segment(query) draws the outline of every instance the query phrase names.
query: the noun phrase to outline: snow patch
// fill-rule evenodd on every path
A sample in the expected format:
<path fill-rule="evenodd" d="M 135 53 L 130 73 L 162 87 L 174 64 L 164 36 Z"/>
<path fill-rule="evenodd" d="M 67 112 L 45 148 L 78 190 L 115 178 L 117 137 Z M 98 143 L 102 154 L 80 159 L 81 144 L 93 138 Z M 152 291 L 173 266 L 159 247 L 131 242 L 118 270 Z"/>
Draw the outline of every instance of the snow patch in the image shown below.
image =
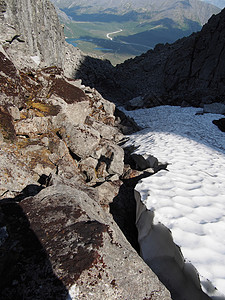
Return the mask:
<path fill-rule="evenodd" d="M 147 178 L 141 180 L 136 187 L 136 191 L 140 196 L 142 202 L 149 211 L 144 214 L 154 213 L 149 217 L 153 224 L 147 226 L 147 219 L 142 220 L 142 226 L 138 225 L 138 216 L 137 223 L 139 231 L 139 239 L 146 235 L 145 242 L 140 242 L 145 259 L 153 261 L 149 249 L 152 242 L 152 228 L 158 228 L 164 224 L 172 233 L 173 240 L 180 247 L 186 262 L 191 263 L 198 271 L 203 289 L 214 299 L 225 299 L 221 292 L 225 294 L 225 240 L 224 235 L 225 227 L 225 135 L 212 122 L 218 115 L 210 114 L 196 115 L 198 109 L 190 107 L 186 108 L 167 106 L 160 106 L 155 108 L 126 111 L 126 114 L 133 118 L 137 124 L 145 129 L 130 136 L 127 146 L 133 145 L 138 148 L 134 153 L 144 155 L 153 155 L 160 161 L 168 161 L 167 171 L 163 170 Z M 158 245 L 166 248 L 167 240 L 160 240 Z M 160 248 L 154 252 L 160 255 Z M 155 234 L 154 241 L 158 239 Z M 213 287 L 214 285 L 220 292 Z"/>
<path fill-rule="evenodd" d="M 80 292 L 79 291 L 79 287 L 75 284 L 71 286 L 69 290 L 69 295 L 68 295 L 66 300 L 79 300 L 79 296 Z"/>

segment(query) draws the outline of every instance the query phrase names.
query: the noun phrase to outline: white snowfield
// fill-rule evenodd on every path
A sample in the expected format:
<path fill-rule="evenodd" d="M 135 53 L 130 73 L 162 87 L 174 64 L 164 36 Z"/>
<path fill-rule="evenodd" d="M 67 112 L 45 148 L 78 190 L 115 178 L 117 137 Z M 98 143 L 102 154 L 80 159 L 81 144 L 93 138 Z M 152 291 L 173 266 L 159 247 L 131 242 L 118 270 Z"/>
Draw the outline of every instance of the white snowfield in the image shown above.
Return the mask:
<path fill-rule="evenodd" d="M 225 296 L 225 133 L 221 132 L 211 121 L 225 116 L 211 114 L 195 115 L 199 108 L 186 108 L 167 106 L 163 106 L 154 108 L 125 112 L 136 121 L 138 125 L 145 129 L 130 136 L 130 140 L 126 145 L 140 146 L 134 153 L 152 155 L 158 158 L 160 162 L 169 164 L 167 170 L 162 170 L 152 176 L 141 180 L 135 188 L 141 195 L 141 199 L 148 209 L 154 211 L 154 224 L 162 223 L 171 230 L 174 241 L 180 247 L 186 261 L 192 263 L 198 271 L 203 282 L 207 278 Z M 222 295 L 217 299 L 225 299 Z"/>

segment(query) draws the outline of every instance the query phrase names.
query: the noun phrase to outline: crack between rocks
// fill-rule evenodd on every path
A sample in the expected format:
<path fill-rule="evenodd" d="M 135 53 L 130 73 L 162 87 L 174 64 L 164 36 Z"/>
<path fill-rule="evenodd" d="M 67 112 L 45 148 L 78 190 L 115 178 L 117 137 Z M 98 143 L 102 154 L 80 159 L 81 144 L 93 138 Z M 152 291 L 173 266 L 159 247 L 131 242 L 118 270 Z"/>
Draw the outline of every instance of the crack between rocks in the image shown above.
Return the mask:
<path fill-rule="evenodd" d="M 10 45 L 11 44 L 16 40 L 19 42 L 20 42 L 24 43 L 25 41 L 21 39 L 20 40 L 20 35 L 16 35 L 10 40 L 6 40 L 6 43 L 7 41 Z"/>
<path fill-rule="evenodd" d="M 194 42 L 193 49 L 191 54 L 190 65 L 188 75 L 188 84 L 189 86 L 189 82 L 191 78 L 192 70 L 193 63 L 195 50 L 196 50 L 196 46 L 198 39 L 197 41 L 197 37 L 194 38 Z"/>

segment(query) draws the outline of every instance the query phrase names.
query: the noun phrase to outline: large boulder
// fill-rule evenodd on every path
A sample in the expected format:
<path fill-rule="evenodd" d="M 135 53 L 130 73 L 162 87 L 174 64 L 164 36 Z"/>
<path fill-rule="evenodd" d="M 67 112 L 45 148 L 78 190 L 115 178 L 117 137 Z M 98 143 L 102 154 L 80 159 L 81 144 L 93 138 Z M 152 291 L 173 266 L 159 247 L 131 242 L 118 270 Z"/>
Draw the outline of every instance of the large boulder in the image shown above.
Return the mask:
<path fill-rule="evenodd" d="M 59 132 L 63 139 L 65 141 L 69 148 L 78 158 L 86 158 L 91 155 L 93 151 L 98 145 L 100 141 L 100 136 L 99 132 L 92 128 L 86 125 L 73 126 L 71 123 L 64 123 L 64 127 L 60 128 Z"/>
<path fill-rule="evenodd" d="M 0 294 L 2 298 L 45 299 L 51 298 L 58 299 L 120 299 L 171 299 L 169 293 L 159 281 L 155 274 L 149 269 L 123 236 L 110 215 L 106 213 L 96 201 L 85 193 L 75 188 L 64 185 L 47 187 L 35 196 L 24 199 L 20 205 L 13 203 L 0 204 L 1 230 L 1 242 L 2 252 L 0 265 L 1 279 L 4 273 L 4 280 L 2 281 Z"/>

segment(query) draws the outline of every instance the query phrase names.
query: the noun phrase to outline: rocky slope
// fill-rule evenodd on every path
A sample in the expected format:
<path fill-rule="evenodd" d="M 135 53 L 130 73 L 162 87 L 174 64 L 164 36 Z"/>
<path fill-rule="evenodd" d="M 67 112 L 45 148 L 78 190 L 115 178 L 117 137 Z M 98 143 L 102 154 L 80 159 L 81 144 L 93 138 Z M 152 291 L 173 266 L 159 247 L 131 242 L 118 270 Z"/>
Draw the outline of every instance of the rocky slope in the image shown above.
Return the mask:
<path fill-rule="evenodd" d="M 83 79 L 83 82 L 96 87 L 107 98 L 120 103 L 124 103 L 133 98 L 141 96 L 139 106 L 145 106 L 149 107 L 162 104 L 187 105 L 199 106 L 205 103 L 218 102 L 224 102 L 225 92 L 224 88 L 225 74 L 225 68 L 224 64 L 225 58 L 224 40 L 225 32 L 225 10 L 222 10 L 219 14 L 211 17 L 207 24 L 203 26 L 202 30 L 178 41 L 172 44 L 158 44 L 155 48 L 133 59 L 128 60 L 122 64 L 118 65 L 113 71 L 111 69 L 95 77 L 90 78 L 87 65 L 81 65 L 79 71 L 79 77 Z"/>
<path fill-rule="evenodd" d="M 131 168 L 124 165 L 124 150 L 118 145 L 125 138 L 119 129 L 129 130 L 129 120 L 123 120 L 123 114 L 115 118 L 115 105 L 106 100 L 94 89 L 82 85 L 80 80 L 66 78 L 60 66 L 65 68 L 66 64 L 60 51 L 68 51 L 64 47 L 61 29 L 57 33 L 59 23 L 52 5 L 47 1 L 19 1 L 0 1 L 1 15 L 0 86 L 0 250 L 0 299 L 171 299 L 170 294 L 157 277 L 147 266 L 124 236 L 114 220 L 117 219 L 123 231 L 128 234 L 129 241 L 135 244 L 131 229 L 133 225 L 128 219 L 135 219 L 135 212 L 130 207 L 135 208 L 132 198 L 121 196 L 121 190 L 126 191 L 119 177 L 124 176 L 128 179 L 133 176 Z M 68 57 L 78 50 L 71 49 L 67 53 Z M 80 59 L 79 55 L 73 58 L 74 65 Z M 45 44 L 46 33 L 49 38 L 46 42 L 49 48 Z M 41 61 L 37 64 L 37 55 Z"/>

